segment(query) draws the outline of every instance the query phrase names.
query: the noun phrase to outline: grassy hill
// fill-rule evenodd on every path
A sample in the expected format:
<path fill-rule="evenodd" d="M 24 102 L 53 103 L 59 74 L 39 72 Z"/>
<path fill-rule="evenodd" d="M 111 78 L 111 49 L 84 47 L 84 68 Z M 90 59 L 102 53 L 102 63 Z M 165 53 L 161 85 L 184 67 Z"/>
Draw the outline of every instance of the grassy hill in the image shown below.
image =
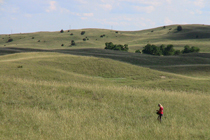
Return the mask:
<path fill-rule="evenodd" d="M 141 67 L 134 65 L 109 59 L 56 53 L 17 53 L 19 54 L 6 55 L 0 56 L 0 100 L 1 104 L 0 115 L 1 120 L 0 133 L 2 139 L 140 139 L 209 139 L 209 101 L 210 97 L 209 92 L 210 77 L 201 78 L 190 75 L 181 75 L 162 72 Z M 158 103 L 163 103 L 165 112 L 162 124 L 157 122 L 155 111 Z"/>
<path fill-rule="evenodd" d="M 160 27 L 152 29 L 137 31 L 118 31 L 103 29 L 84 29 L 78 30 L 64 31 L 64 33 L 56 32 L 44 32 L 30 33 L 26 33 L 7 35 L 0 35 L 0 47 L 15 47 L 47 49 L 80 48 L 105 48 L 105 42 L 112 42 L 115 44 L 129 44 L 130 52 L 134 52 L 138 49 L 142 49 L 147 43 L 149 43 L 157 45 L 166 44 L 164 45 L 173 44 L 177 50 L 178 49 L 182 50 L 185 45 L 195 46 L 200 48 L 202 52 L 210 52 L 209 44 L 210 44 L 210 25 L 182 25 L 183 30 L 179 32 L 177 30 L 177 25 L 172 25 L 170 26 Z M 76 46 L 70 47 L 71 40 L 74 40 L 76 42 Z M 10 37 L 15 41 L 8 43 L 6 43 Z M 85 35 L 81 35 L 81 31 L 85 31 Z M 85 37 L 86 41 L 82 41 Z M 64 46 L 60 45 L 64 44 Z M 102 37 L 100 36 L 105 35 Z"/>
<path fill-rule="evenodd" d="M 1 121 L 0 130 L 0 139 L 99 139 L 118 139 L 122 140 L 126 139 L 190 139 L 210 139 L 210 133 L 209 128 L 210 124 L 209 111 L 210 101 L 209 89 L 210 81 L 210 57 L 209 53 L 210 33 L 210 26 L 204 25 L 182 25 L 183 29 L 180 33 L 176 31 L 177 24 L 170 26 L 162 27 L 140 31 L 118 31 L 99 29 L 88 29 L 64 31 L 64 33 L 56 32 L 43 32 L 22 34 L 0 35 L 0 117 Z M 174 44 L 177 49 L 183 49 L 184 45 L 196 46 L 200 48 L 202 53 L 195 53 L 176 56 L 156 56 L 132 53 L 137 49 L 143 48 L 148 43 L 159 45 L 162 44 Z M 118 51 L 104 50 L 104 43 L 109 41 L 118 44 L 129 44 L 130 52 L 122 52 Z M 164 106 L 164 115 L 162 124 L 158 122 L 156 112 L 158 102 Z M 69 46 L 71 40 L 75 40 L 77 46 Z M 13 38 L 12 42 L 6 43 L 9 38 Z M 81 31 L 85 31 L 85 35 L 81 35 Z M 89 39 L 83 42 L 83 38 Z"/>

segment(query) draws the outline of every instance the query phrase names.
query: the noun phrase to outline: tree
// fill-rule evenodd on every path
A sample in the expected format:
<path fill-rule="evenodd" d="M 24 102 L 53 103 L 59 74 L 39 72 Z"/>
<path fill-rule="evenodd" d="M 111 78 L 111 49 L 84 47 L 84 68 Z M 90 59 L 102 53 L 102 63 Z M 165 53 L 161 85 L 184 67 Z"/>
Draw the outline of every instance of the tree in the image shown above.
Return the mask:
<path fill-rule="evenodd" d="M 81 35 L 84 35 L 85 33 L 85 31 L 83 31 L 82 30 Z"/>
<path fill-rule="evenodd" d="M 7 42 L 8 44 L 8 42 L 12 42 L 14 40 L 11 38 L 9 38 Z"/>
<path fill-rule="evenodd" d="M 140 50 L 136 50 L 135 53 L 141 53 L 141 51 Z"/>
<path fill-rule="evenodd" d="M 62 29 L 61 28 L 60 33 L 63 33 L 65 31 Z"/>
<path fill-rule="evenodd" d="M 174 55 L 180 55 L 181 53 L 181 51 L 180 50 L 176 50 L 174 53 Z"/>
<path fill-rule="evenodd" d="M 71 42 L 72 47 L 74 45 L 76 45 L 75 41 L 73 39 Z"/>
<path fill-rule="evenodd" d="M 174 55 L 175 51 L 176 50 L 172 47 L 174 46 L 170 44 L 169 46 L 168 44 L 164 51 L 164 55 Z"/>
<path fill-rule="evenodd" d="M 180 26 L 177 26 L 177 31 L 182 31 L 182 26 L 178 25 Z"/>
<path fill-rule="evenodd" d="M 115 50 L 128 51 L 129 50 L 128 45 L 129 44 L 123 44 L 125 45 L 117 44 L 119 45 L 114 44 L 111 42 L 106 42 L 105 45 L 105 49 Z"/>
<path fill-rule="evenodd" d="M 189 53 L 190 51 L 190 47 L 191 46 L 187 45 L 185 46 L 184 47 L 184 51 L 183 49 L 182 53 Z"/>

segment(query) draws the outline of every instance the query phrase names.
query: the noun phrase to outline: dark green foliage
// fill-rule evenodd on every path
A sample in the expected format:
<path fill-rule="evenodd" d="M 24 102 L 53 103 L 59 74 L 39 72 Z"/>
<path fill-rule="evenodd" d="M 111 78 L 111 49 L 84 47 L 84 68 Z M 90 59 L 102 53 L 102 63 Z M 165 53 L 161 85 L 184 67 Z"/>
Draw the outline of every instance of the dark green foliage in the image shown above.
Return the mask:
<path fill-rule="evenodd" d="M 34 37 L 31 38 L 34 39 Z"/>
<path fill-rule="evenodd" d="M 183 49 L 182 53 L 186 53 L 199 52 L 201 50 L 197 47 L 191 46 L 193 47 L 191 47 L 187 45 L 184 47 L 184 51 Z"/>
<path fill-rule="evenodd" d="M 101 38 L 105 37 L 105 34 L 104 34 L 100 36 Z"/>
<path fill-rule="evenodd" d="M 120 45 L 122 44 L 117 45 L 112 43 L 113 42 L 106 42 L 105 45 L 106 46 L 105 49 L 115 50 L 128 51 L 129 50 L 128 45 L 129 44 Z"/>
<path fill-rule="evenodd" d="M 64 46 L 64 44 L 61 44 L 61 46 Z"/>
<path fill-rule="evenodd" d="M 85 31 L 83 31 L 82 30 L 81 35 L 84 35 L 85 33 Z"/>
<path fill-rule="evenodd" d="M 73 39 L 71 42 L 72 47 L 74 45 L 76 45 L 75 41 Z"/>
<path fill-rule="evenodd" d="M 40 40 L 37 41 L 40 42 Z"/>
<path fill-rule="evenodd" d="M 69 34 L 72 35 L 73 35 L 73 33 Z"/>
<path fill-rule="evenodd" d="M 158 47 L 154 45 L 148 44 L 143 48 L 142 52 L 146 54 L 157 55 L 179 55 L 183 53 L 187 53 L 198 52 L 201 50 L 197 47 L 191 47 L 187 45 L 183 48 L 185 49 L 181 51 L 179 50 L 175 50 L 171 44 L 166 47 L 163 45 L 162 45 L 159 47 Z M 137 53 L 140 50 L 136 50 Z"/>
<path fill-rule="evenodd" d="M 65 31 L 62 29 L 61 28 L 60 33 L 63 33 Z"/>
<path fill-rule="evenodd" d="M 174 53 L 174 55 L 178 55 L 182 54 L 180 50 L 176 50 Z"/>
<path fill-rule="evenodd" d="M 177 26 L 177 31 L 182 31 L 182 26 L 178 25 L 180 26 Z"/>
<path fill-rule="evenodd" d="M 11 38 L 9 38 L 7 42 L 12 42 L 14 40 Z"/>
<path fill-rule="evenodd" d="M 167 46 L 164 50 L 163 54 L 166 55 L 174 55 L 175 51 L 175 48 L 174 50 L 173 45 L 167 45 Z"/>
<path fill-rule="evenodd" d="M 141 51 L 140 50 L 136 50 L 135 53 L 141 53 Z"/>
<path fill-rule="evenodd" d="M 157 55 L 161 55 L 162 53 L 161 49 L 159 49 L 161 48 L 154 45 L 148 44 L 147 44 L 142 51 L 143 53 L 148 54 Z"/>
<path fill-rule="evenodd" d="M 83 38 L 83 41 L 86 41 L 86 38 Z"/>

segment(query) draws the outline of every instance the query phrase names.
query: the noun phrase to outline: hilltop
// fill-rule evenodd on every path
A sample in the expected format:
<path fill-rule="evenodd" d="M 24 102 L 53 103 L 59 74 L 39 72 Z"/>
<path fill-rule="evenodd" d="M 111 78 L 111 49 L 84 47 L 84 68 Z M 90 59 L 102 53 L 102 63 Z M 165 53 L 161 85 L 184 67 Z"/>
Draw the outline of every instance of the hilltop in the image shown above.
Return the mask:
<path fill-rule="evenodd" d="M 134 52 L 138 49 L 142 49 L 148 43 L 157 45 L 166 44 L 164 45 L 173 44 L 176 49 L 182 50 L 185 45 L 195 46 L 200 48 L 202 52 L 210 52 L 210 47 L 208 47 L 210 43 L 210 25 L 181 25 L 184 30 L 177 32 L 177 25 L 171 25 L 169 26 L 165 26 L 151 29 L 136 31 L 119 31 L 104 29 L 87 29 L 69 30 L 65 30 L 62 34 L 60 31 L 54 32 L 44 32 L 28 33 L 24 33 L 8 35 L 0 35 L 0 47 L 18 47 L 25 48 L 48 49 L 65 49 L 88 48 L 99 48 L 103 49 L 105 46 L 105 42 L 112 42 L 116 44 L 128 44 L 129 46 L 130 52 Z M 71 40 L 75 40 L 76 46 L 71 46 Z M 6 43 L 10 37 L 14 40 L 12 42 Z M 81 33 L 83 31 L 85 32 L 82 36 Z"/>

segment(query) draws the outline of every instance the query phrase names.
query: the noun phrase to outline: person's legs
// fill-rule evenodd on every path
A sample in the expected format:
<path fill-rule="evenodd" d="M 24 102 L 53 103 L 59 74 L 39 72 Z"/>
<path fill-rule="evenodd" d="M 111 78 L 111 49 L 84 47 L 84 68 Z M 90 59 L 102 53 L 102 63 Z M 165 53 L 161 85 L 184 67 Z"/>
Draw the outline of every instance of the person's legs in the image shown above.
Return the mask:
<path fill-rule="evenodd" d="M 160 119 L 159 119 L 161 123 L 161 117 L 162 119 L 163 114 L 159 114 L 159 117 Z"/>

